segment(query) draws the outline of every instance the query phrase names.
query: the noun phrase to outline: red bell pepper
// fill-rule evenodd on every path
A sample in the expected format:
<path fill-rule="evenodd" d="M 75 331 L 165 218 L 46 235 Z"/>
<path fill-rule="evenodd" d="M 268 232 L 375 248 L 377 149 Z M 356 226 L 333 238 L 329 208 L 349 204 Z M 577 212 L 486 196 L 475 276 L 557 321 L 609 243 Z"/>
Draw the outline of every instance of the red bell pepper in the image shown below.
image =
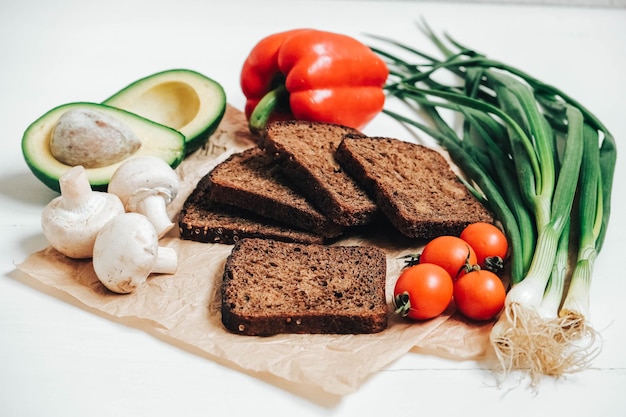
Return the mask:
<path fill-rule="evenodd" d="M 310 29 L 296 29 L 271 35 L 261 40 L 252 50 L 243 65 L 240 82 L 246 101 L 245 112 L 252 131 L 260 132 L 268 121 L 279 119 L 295 119 L 333 123 L 361 129 L 382 110 L 385 99 L 383 88 L 389 73 L 386 63 L 368 47 L 357 40 L 346 35 Z"/>

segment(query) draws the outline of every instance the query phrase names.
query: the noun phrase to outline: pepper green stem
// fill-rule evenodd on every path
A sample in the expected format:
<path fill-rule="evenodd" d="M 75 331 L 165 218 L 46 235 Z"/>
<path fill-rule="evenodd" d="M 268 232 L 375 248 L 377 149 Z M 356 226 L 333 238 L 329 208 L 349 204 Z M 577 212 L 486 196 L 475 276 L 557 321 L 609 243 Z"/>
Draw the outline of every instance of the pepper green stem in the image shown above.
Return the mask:
<path fill-rule="evenodd" d="M 289 93 L 284 84 L 281 84 L 276 88 L 268 92 L 257 104 L 250 116 L 249 121 L 249 129 L 254 133 L 259 133 L 264 130 L 272 114 L 282 101 L 283 102 L 287 98 Z"/>

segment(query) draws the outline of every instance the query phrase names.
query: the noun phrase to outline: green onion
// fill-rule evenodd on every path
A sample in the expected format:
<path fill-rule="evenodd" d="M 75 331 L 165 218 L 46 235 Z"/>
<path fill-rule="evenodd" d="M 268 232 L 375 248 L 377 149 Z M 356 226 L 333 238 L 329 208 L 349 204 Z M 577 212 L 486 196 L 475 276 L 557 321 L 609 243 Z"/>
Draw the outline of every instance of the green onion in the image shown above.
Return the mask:
<path fill-rule="evenodd" d="M 554 195 L 550 209 L 550 220 L 540 228 L 537 244 L 532 262 L 526 277 L 509 291 L 506 301 L 507 314 L 502 316 L 491 331 L 490 339 L 502 363 L 508 363 L 512 360 L 520 367 L 528 371 L 535 385 L 541 375 L 557 375 L 575 370 L 569 346 L 571 338 L 567 336 L 558 317 L 558 310 L 564 285 L 564 276 L 561 272 L 568 247 L 570 218 L 578 180 L 583 152 L 582 130 L 583 126 L 582 114 L 576 109 L 568 106 L 568 130 L 563 159 L 556 185 L 545 182 L 545 186 L 553 187 Z M 532 329 L 532 337 L 528 337 L 527 330 Z M 542 342 L 539 351 L 537 345 L 538 339 Z M 515 346 L 515 350 L 511 350 L 511 346 Z"/>
<path fill-rule="evenodd" d="M 561 303 L 568 269 L 569 253 L 570 225 L 570 219 L 569 217 L 558 242 L 557 251 L 551 273 L 540 306 L 539 312 L 541 316 L 549 319 L 553 319 L 557 317 Z"/>
<path fill-rule="evenodd" d="M 396 41 L 375 36 L 377 40 L 400 50 L 395 54 L 373 46 L 373 50 L 385 59 L 390 69 L 390 77 L 386 87 L 389 99 L 395 98 L 426 120 L 422 121 L 389 108 L 392 101 L 388 100 L 384 113 L 429 135 L 447 151 L 464 175 L 463 181 L 496 216 L 508 237 L 511 250 L 509 261 L 512 286 L 507 295 L 506 306 L 489 337 L 503 371 L 518 369 L 528 371 L 534 384 L 541 375 L 557 375 L 582 369 L 593 354 L 588 345 L 576 345 L 584 339 L 594 340 L 596 335 L 587 318 L 592 268 L 604 241 L 610 213 L 610 199 L 616 156 L 615 142 L 612 135 L 595 115 L 564 92 L 533 77 L 517 68 L 486 57 L 450 38 L 445 42 L 424 24 L 421 28 L 444 56 L 438 58 Z M 579 250 L 568 290 L 565 295 L 570 245 Z M 461 128 L 446 120 L 443 112 L 451 113 L 463 121 Z M 400 58 L 399 53 L 408 54 L 409 58 Z"/>
<path fill-rule="evenodd" d="M 563 304 L 561 315 L 578 320 L 584 319 L 588 314 L 589 306 L 589 296 L 593 264 L 597 256 L 599 239 L 602 223 L 603 201 L 601 197 L 603 188 L 601 182 L 600 157 L 597 132 L 587 127 L 584 134 L 585 154 L 582 165 L 580 193 L 585 197 L 580 199 L 578 217 L 580 218 L 579 231 L 580 236 L 577 251 L 577 261 L 573 271 L 568 292 Z"/>

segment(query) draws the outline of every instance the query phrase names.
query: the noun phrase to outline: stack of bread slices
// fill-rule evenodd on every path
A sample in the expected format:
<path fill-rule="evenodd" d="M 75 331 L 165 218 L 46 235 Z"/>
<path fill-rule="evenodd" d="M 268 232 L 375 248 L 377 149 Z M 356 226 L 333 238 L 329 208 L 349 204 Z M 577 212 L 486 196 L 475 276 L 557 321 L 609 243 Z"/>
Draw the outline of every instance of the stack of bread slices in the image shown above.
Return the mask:
<path fill-rule="evenodd" d="M 266 238 L 290 242 L 313 243 L 326 243 L 340 237 L 353 226 L 364 226 L 383 214 L 403 234 L 411 238 L 427 239 L 444 234 L 457 234 L 470 223 L 481 221 L 493 222 L 492 215 L 459 180 L 444 157 L 436 150 L 417 144 L 390 138 L 368 137 L 353 129 L 326 123 L 301 121 L 282 121 L 269 124 L 257 146 L 233 155 L 218 165 L 202 179 L 184 204 L 179 220 L 181 238 L 195 241 L 232 244 L 245 237 Z"/>
<path fill-rule="evenodd" d="M 225 265 L 222 287 L 222 321 L 230 332 L 249 335 L 269 335 L 277 333 L 374 333 L 386 328 L 385 274 L 386 257 L 380 249 L 373 247 L 353 247 L 331 244 L 357 226 L 363 227 L 384 216 L 398 231 L 410 238 L 428 239 L 445 234 L 459 234 L 469 223 L 494 220 L 491 214 L 458 178 L 442 154 L 428 147 L 391 138 L 369 137 L 356 130 L 340 125 L 303 121 L 280 121 L 269 124 L 256 146 L 232 155 L 204 176 L 184 204 L 178 221 L 181 239 L 235 245 Z"/>

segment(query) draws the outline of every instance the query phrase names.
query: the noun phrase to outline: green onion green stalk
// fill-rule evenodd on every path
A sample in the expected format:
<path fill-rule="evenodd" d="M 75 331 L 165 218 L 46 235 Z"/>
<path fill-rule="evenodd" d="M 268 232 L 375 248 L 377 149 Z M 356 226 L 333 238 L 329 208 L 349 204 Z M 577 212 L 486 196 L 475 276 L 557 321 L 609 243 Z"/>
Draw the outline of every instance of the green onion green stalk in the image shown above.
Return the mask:
<path fill-rule="evenodd" d="M 387 62 L 391 73 L 386 88 L 388 100 L 383 113 L 430 136 L 444 149 L 464 174 L 462 180 L 495 215 L 507 236 L 511 250 L 508 258 L 511 284 L 503 311 L 492 329 L 490 340 L 503 371 L 518 370 L 528 371 L 534 384 L 541 375 L 558 375 L 583 369 L 597 350 L 592 348 L 596 334 L 588 320 L 593 265 L 602 247 L 610 215 L 610 201 L 617 149 L 613 136 L 599 119 L 580 103 L 555 87 L 541 81 L 519 69 L 480 54 L 449 37 L 441 38 L 423 23 L 421 29 L 443 55 L 438 58 L 400 42 L 376 36 L 371 37 L 398 51 L 394 53 L 375 46 L 370 47 Z M 407 115 L 391 109 L 392 98 L 406 104 L 411 113 Z M 570 247 L 576 247 L 576 262 L 570 266 Z M 445 117 L 452 114 L 457 124 Z"/>

